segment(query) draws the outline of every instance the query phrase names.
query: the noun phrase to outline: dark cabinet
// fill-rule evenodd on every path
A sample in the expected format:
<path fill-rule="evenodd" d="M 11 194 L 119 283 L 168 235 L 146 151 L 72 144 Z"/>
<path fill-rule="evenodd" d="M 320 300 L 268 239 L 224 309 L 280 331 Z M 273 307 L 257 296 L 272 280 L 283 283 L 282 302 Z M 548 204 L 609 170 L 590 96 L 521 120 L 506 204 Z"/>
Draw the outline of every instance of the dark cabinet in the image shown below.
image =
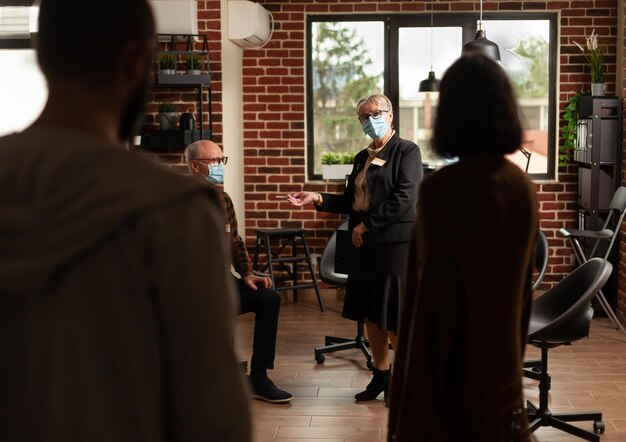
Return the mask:
<path fill-rule="evenodd" d="M 600 97 L 584 96 L 580 98 L 579 111 L 579 119 L 577 125 L 577 139 L 574 159 L 578 167 L 578 189 L 579 229 L 600 229 L 602 225 L 602 214 L 607 211 L 609 203 L 615 191 L 620 185 L 621 119 L 621 101 L 615 97 Z"/>
<path fill-rule="evenodd" d="M 621 101 L 615 97 L 582 96 L 579 105 L 579 118 L 577 124 L 577 139 L 574 157 L 578 170 L 578 230 L 599 230 L 604 225 L 610 202 L 616 190 L 621 184 L 621 138 L 622 116 Z M 617 297 L 617 271 L 614 271 L 609 280 L 604 286 L 603 291 L 609 303 L 615 309 Z M 619 259 L 619 247 L 613 247 L 609 259 L 616 269 Z M 588 257 L 595 241 L 588 240 L 581 243 L 584 252 Z M 595 255 L 605 255 L 606 249 L 597 251 Z M 594 305 L 596 312 L 603 313 L 601 308 Z M 620 226 L 607 226 L 614 229 Z M 605 243 L 600 247 L 606 247 Z"/>

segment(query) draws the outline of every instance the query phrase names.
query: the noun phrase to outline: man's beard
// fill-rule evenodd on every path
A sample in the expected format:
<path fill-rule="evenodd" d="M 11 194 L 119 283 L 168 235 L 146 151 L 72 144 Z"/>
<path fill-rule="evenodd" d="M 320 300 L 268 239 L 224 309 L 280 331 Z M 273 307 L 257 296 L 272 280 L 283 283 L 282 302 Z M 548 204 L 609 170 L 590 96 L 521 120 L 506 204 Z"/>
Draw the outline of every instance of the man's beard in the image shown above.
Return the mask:
<path fill-rule="evenodd" d="M 135 135 L 140 129 L 143 122 L 145 108 L 150 86 L 149 76 L 151 71 L 148 68 L 144 77 L 130 93 L 123 111 L 119 126 L 118 135 L 118 139 L 123 142 L 130 140 L 131 136 Z"/>

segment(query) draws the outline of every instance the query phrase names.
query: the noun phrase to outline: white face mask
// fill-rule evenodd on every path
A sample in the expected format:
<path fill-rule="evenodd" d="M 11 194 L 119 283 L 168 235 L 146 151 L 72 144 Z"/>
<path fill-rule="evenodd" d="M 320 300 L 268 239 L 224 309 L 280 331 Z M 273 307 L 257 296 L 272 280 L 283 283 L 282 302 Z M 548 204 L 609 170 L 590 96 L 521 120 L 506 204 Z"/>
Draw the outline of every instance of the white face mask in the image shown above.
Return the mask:
<path fill-rule="evenodd" d="M 216 165 L 208 165 L 207 175 L 204 177 L 208 181 L 214 184 L 221 184 L 224 182 L 225 172 L 225 168 L 223 163 Z"/>
<path fill-rule="evenodd" d="M 380 118 L 376 119 L 370 116 L 366 122 L 362 124 L 363 129 L 364 133 L 371 137 L 372 139 L 377 140 L 382 139 L 387 132 L 389 127 L 386 119 L 383 114 Z"/>

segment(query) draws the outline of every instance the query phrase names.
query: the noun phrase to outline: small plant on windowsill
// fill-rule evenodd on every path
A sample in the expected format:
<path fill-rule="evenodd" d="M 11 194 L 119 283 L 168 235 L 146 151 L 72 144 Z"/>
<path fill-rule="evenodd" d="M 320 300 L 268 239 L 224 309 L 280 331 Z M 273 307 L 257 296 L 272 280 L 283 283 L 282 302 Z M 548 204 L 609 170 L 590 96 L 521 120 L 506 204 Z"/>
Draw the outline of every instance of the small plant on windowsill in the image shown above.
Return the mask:
<path fill-rule="evenodd" d="M 346 175 L 350 174 L 352 170 L 354 159 L 356 154 L 351 152 L 327 152 L 322 154 L 321 158 L 323 178 L 326 179 L 344 179 Z"/>

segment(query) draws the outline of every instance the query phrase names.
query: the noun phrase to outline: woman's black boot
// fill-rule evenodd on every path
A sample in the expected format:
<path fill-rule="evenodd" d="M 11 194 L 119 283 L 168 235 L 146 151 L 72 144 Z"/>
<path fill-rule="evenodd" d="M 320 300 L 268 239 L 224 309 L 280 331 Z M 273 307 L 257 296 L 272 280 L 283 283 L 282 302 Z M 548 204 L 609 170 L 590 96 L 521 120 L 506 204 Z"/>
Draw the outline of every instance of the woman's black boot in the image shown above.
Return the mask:
<path fill-rule="evenodd" d="M 358 401 L 368 401 L 375 400 L 382 391 L 386 395 L 388 390 L 390 375 L 391 370 L 379 370 L 375 368 L 373 370 L 373 377 L 371 381 L 367 386 L 365 390 L 355 395 L 355 399 Z"/>

